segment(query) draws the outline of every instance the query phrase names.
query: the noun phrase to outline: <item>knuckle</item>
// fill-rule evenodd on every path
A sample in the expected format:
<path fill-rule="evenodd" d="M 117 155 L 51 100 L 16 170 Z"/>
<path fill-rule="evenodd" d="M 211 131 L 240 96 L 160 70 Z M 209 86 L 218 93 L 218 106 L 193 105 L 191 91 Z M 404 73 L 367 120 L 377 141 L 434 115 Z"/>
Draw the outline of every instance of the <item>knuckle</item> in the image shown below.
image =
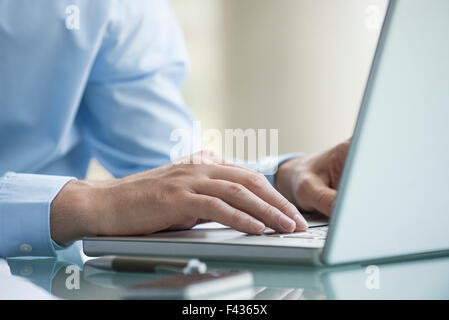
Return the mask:
<path fill-rule="evenodd" d="M 212 209 L 212 210 L 216 210 L 221 207 L 221 200 L 217 199 L 219 198 L 212 197 L 208 197 L 204 202 L 206 207 Z"/>
<path fill-rule="evenodd" d="M 192 161 L 190 161 L 194 164 L 198 164 L 203 165 L 212 164 L 216 162 L 216 158 L 217 158 L 213 151 L 209 150 L 201 150 L 192 155 Z"/>
<path fill-rule="evenodd" d="M 279 210 L 280 210 L 284 212 L 290 208 L 291 204 L 286 198 L 282 197 L 281 197 L 279 201 L 279 208 L 278 206 Z"/>
<path fill-rule="evenodd" d="M 207 203 L 205 203 L 205 199 L 200 198 L 202 197 L 191 196 L 190 198 L 189 196 L 191 206 L 197 208 L 207 207 Z"/>
<path fill-rule="evenodd" d="M 218 164 L 212 161 L 207 159 L 203 159 L 199 165 L 199 167 L 198 165 L 199 170 L 217 170 L 215 169 L 219 168 Z"/>
<path fill-rule="evenodd" d="M 310 176 L 306 175 L 302 175 L 299 180 L 298 187 L 298 191 L 299 193 L 303 193 L 308 190 L 312 187 L 312 180 Z"/>
<path fill-rule="evenodd" d="M 329 200 L 326 193 L 321 191 L 322 192 L 319 192 L 317 200 L 318 201 L 318 205 L 326 210 L 326 212 L 328 212 L 330 211 L 332 206 L 332 202 L 330 201 Z"/>
<path fill-rule="evenodd" d="M 183 190 L 183 187 L 180 185 L 176 183 L 166 183 L 164 187 L 164 191 L 163 193 L 167 195 L 167 196 L 179 193 L 180 192 Z"/>
<path fill-rule="evenodd" d="M 175 166 L 180 166 L 186 164 L 190 164 L 192 159 L 193 155 L 187 155 L 185 156 L 180 158 L 174 161 L 173 164 Z"/>
<path fill-rule="evenodd" d="M 322 204 L 325 202 L 325 196 L 324 192 L 318 192 L 317 199 L 317 203 L 321 205 Z"/>
<path fill-rule="evenodd" d="M 230 192 L 235 196 L 237 196 L 243 193 L 245 189 L 242 185 L 235 183 L 230 183 L 228 189 L 229 187 Z"/>
<path fill-rule="evenodd" d="M 241 214 L 240 213 L 237 209 L 233 209 L 230 216 L 230 222 L 232 226 L 237 226 L 241 224 L 242 220 Z"/>
<path fill-rule="evenodd" d="M 264 175 L 259 173 L 255 173 L 249 177 L 249 180 L 252 187 L 257 189 L 258 188 L 262 188 L 266 182 L 266 179 Z"/>
<path fill-rule="evenodd" d="M 179 163 L 174 165 L 172 168 L 171 174 L 174 176 L 180 176 L 188 174 L 191 170 L 191 166 L 183 162 L 184 163 Z"/>
<path fill-rule="evenodd" d="M 263 206 L 262 210 L 261 210 L 264 217 L 274 214 L 275 214 L 273 209 L 270 205 L 266 204 L 264 205 Z"/>

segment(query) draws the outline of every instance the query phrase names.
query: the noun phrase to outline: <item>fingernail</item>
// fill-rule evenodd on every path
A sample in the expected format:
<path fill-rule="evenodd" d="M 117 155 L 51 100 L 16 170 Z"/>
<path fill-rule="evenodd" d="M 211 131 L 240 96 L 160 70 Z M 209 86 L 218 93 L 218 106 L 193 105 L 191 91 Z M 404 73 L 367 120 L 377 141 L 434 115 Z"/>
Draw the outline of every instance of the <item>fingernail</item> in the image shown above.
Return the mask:
<path fill-rule="evenodd" d="M 280 220 L 280 224 L 283 229 L 287 232 L 291 232 L 295 230 L 296 226 L 296 223 L 290 219 L 286 216 L 281 216 Z"/>
<path fill-rule="evenodd" d="M 258 221 L 254 221 L 252 224 L 253 233 L 258 234 L 262 233 L 264 232 L 266 227 L 262 222 Z"/>
<path fill-rule="evenodd" d="M 298 214 L 295 215 L 294 219 L 296 223 L 296 229 L 301 230 L 307 230 L 308 226 L 308 224 L 307 222 L 302 215 L 298 213 Z"/>

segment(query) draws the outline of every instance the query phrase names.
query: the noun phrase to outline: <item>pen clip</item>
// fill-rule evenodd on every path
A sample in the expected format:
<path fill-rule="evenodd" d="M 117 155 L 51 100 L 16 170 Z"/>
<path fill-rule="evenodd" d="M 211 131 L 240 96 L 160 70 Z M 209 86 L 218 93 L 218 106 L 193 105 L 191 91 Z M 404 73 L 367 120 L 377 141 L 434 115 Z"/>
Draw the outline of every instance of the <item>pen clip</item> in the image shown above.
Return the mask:
<path fill-rule="evenodd" d="M 191 259 L 184 268 L 169 266 L 160 265 L 155 267 L 155 271 L 158 272 L 178 273 L 183 274 L 202 274 L 206 272 L 207 270 L 207 266 L 205 263 L 201 262 L 197 259 Z"/>

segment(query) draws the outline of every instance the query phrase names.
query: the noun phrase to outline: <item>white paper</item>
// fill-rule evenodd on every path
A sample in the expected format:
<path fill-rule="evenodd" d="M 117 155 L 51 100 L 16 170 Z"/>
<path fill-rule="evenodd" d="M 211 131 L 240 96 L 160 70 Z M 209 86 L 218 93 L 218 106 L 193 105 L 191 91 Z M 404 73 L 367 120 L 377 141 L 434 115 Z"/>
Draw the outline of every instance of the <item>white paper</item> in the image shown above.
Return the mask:
<path fill-rule="evenodd" d="M 8 263 L 7 264 L 6 260 L 0 258 L 0 276 L 7 275 L 11 275 L 10 269 Z"/>

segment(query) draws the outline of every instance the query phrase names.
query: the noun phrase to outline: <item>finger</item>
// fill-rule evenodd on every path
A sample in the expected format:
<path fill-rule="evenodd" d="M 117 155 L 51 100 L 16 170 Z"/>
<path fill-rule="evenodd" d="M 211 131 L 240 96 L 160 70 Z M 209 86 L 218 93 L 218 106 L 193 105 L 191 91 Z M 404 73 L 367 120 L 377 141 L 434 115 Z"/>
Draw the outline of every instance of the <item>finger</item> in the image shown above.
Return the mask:
<path fill-rule="evenodd" d="M 303 187 L 299 189 L 300 194 L 299 196 L 307 206 L 312 208 L 328 216 L 330 216 L 335 199 L 337 194 L 336 190 L 332 189 L 326 186 L 318 177 L 310 178 L 303 182 Z"/>
<path fill-rule="evenodd" d="M 261 199 L 242 185 L 224 180 L 208 180 L 195 187 L 195 191 L 199 193 L 219 198 L 233 207 L 238 209 L 254 217 L 265 224 L 267 226 L 279 232 L 288 233 L 295 231 L 296 227 L 296 222 L 290 218 L 278 209 Z"/>
<path fill-rule="evenodd" d="M 315 208 L 320 212 L 328 216 L 330 216 L 332 211 L 333 206 L 336 196 L 337 191 L 327 187 L 322 187 L 324 188 L 319 188 L 315 190 L 314 194 L 316 195 L 315 200 Z"/>
<path fill-rule="evenodd" d="M 295 221 L 297 230 L 303 230 L 307 229 L 307 222 L 301 215 L 296 207 L 292 204 L 276 190 L 262 174 L 252 171 L 248 171 L 237 167 L 225 166 L 227 167 L 219 166 L 210 166 L 209 178 L 229 181 L 243 185 L 261 199 L 273 206 Z"/>
<path fill-rule="evenodd" d="M 329 178 L 329 186 L 333 189 L 337 189 L 339 185 L 344 165 L 347 153 L 351 142 L 347 140 L 336 147 L 335 148 L 328 164 L 327 174 Z"/>
<path fill-rule="evenodd" d="M 265 229 L 265 225 L 253 217 L 235 208 L 218 198 L 200 194 L 192 195 L 192 208 L 195 212 L 195 217 L 202 219 L 215 221 L 222 224 L 230 227 L 238 231 L 251 234 L 262 234 Z"/>

